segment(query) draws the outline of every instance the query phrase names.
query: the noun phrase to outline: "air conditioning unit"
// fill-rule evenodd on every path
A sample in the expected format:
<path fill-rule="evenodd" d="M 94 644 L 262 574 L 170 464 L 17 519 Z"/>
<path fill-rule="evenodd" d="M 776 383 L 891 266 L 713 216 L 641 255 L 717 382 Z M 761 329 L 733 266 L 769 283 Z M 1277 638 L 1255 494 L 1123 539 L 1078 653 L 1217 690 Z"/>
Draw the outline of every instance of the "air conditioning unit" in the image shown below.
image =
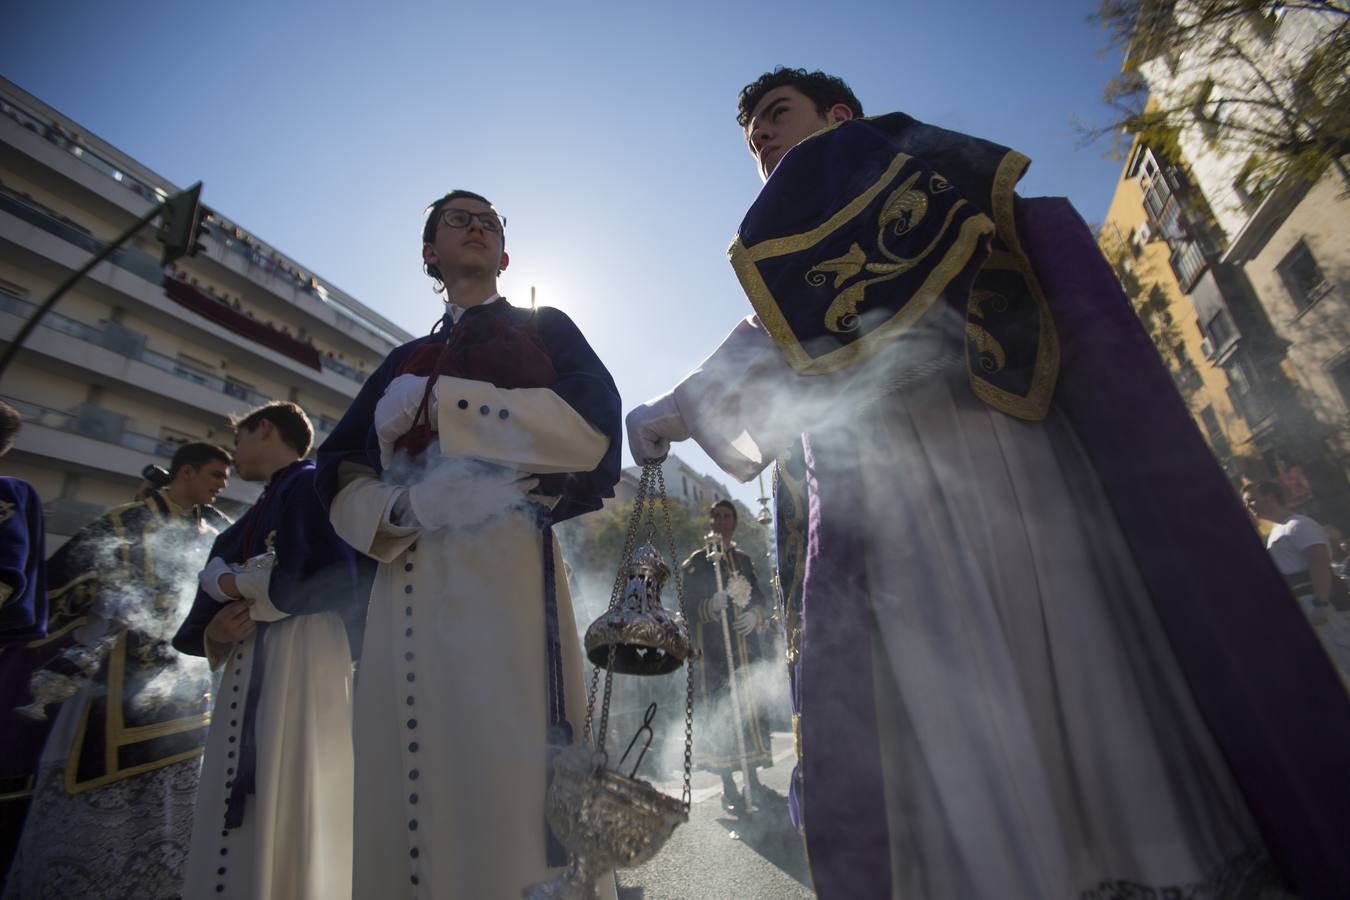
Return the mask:
<path fill-rule="evenodd" d="M 1202 339 L 1200 346 L 1201 352 L 1206 359 L 1213 359 L 1215 355 L 1216 349 L 1211 338 L 1207 336 Z"/>
<path fill-rule="evenodd" d="M 1141 247 L 1148 243 L 1153 235 L 1149 224 L 1146 223 L 1139 226 L 1135 234 L 1135 240 L 1137 245 Z"/>

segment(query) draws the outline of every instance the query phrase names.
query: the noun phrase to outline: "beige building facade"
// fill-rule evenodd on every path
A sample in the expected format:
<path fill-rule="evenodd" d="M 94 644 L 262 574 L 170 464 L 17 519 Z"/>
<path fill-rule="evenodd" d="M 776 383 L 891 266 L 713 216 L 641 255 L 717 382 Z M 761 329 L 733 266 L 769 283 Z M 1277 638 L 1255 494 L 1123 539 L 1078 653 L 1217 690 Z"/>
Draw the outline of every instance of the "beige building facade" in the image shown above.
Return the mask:
<path fill-rule="evenodd" d="M 295 401 L 310 414 L 319 442 L 330 432 L 371 370 L 409 334 L 213 209 L 202 253 L 164 269 L 151 225 L 66 293 L 31 336 L 0 382 L 0 396 L 19 410 L 25 423 L 14 450 L 0 464 L 0 471 L 30 481 L 45 501 L 49 552 L 105 509 L 130 500 L 146 464 L 166 464 L 177 445 L 191 440 L 233 444 L 229 419 L 271 399 Z M 13 84 L 0 78 L 0 340 L 10 340 L 56 286 L 159 201 L 181 189 Z M 235 516 L 257 497 L 258 487 L 235 478 L 221 498 L 221 507 Z"/>
<path fill-rule="evenodd" d="M 1229 31 L 1204 32 L 1182 52 L 1135 60 L 1152 94 L 1152 109 L 1190 107 L 1197 116 L 1167 139 L 1166 157 L 1136 140 L 1100 238 L 1143 320 L 1155 332 L 1156 308 L 1170 311 L 1189 358 L 1180 358 L 1166 340 L 1159 349 L 1209 442 L 1235 482 L 1274 478 L 1284 485 L 1295 508 L 1323 522 L 1350 529 L 1350 240 L 1350 187 L 1343 165 L 1330 164 L 1315 175 L 1271 168 L 1264 152 L 1245 139 L 1242 128 L 1268 125 L 1263 110 L 1297 107 L 1301 96 L 1292 71 L 1338 29 L 1341 19 L 1328 11 L 1274 7 L 1264 16 L 1233 19 Z M 1172 279 L 1146 262 L 1156 241 L 1163 242 Z M 1200 5 L 1187 2 L 1169 6 L 1165 13 L 1183 21 L 1200 14 Z M 1204 43 L 1220 41 L 1243 49 L 1242 59 Z"/>
<path fill-rule="evenodd" d="M 1175 238 L 1168 240 L 1166 222 L 1179 213 L 1180 203 L 1175 176 L 1169 185 L 1165 164 L 1136 139 L 1117 186 L 1099 236 L 1099 245 L 1116 271 L 1136 311 L 1149 332 L 1195 422 L 1235 487 L 1247 479 L 1264 477 L 1260 454 L 1250 445 L 1251 427 L 1236 404 L 1227 372 L 1223 365 L 1237 350 L 1236 339 L 1216 346 L 1214 333 L 1226 334 L 1216 322 L 1202 323 L 1187 291 L 1198 282 L 1204 271 L 1204 253 L 1192 254 L 1189 247 Z"/>

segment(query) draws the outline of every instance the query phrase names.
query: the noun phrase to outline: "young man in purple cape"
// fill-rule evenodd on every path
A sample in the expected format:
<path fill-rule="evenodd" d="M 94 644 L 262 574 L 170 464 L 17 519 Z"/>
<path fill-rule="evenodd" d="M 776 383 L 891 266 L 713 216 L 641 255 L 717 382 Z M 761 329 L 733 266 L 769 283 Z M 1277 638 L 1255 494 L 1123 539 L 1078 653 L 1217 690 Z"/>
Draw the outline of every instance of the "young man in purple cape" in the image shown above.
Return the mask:
<path fill-rule="evenodd" d="M 213 543 L 191 610 L 172 641 L 178 651 L 205 658 L 221 673 L 196 800 L 193 831 L 183 888 L 184 897 L 252 898 L 256 900 L 326 900 L 351 896 L 353 756 L 352 743 L 352 654 L 347 627 L 362 622 L 375 566 L 337 537 L 314 489 L 315 463 L 304 458 L 312 446 L 313 428 L 305 412 L 292 402 L 273 402 L 255 409 L 236 424 L 235 463 L 239 478 L 266 484 L 257 502 Z"/>
<path fill-rule="evenodd" d="M 586 711 L 581 652 L 553 523 L 599 508 L 619 478 L 620 397 L 604 365 L 566 314 L 553 308 L 514 308 L 497 291 L 497 275 L 506 265 L 504 219 L 481 194 L 454 190 L 428 207 L 420 244 L 425 270 L 445 297 L 444 314 L 430 335 L 396 348 L 373 374 L 318 453 L 318 487 L 339 536 L 380 563 L 372 591 L 355 702 L 356 770 L 354 897 L 515 898 L 567 861 L 543 818 L 550 752 L 579 738 Z"/>
<path fill-rule="evenodd" d="M 628 415 L 629 439 L 636 459 L 662 457 L 672 441 L 693 437 L 727 472 L 744 481 L 778 459 L 778 534 L 800 762 L 792 797 L 820 897 L 990 898 L 1247 897 L 1283 881 L 1307 899 L 1350 896 L 1350 765 L 1350 701 L 1254 535 L 1082 220 L 1062 198 L 1020 199 L 1012 191 L 1029 161 L 1013 150 L 894 114 L 868 119 L 844 82 L 819 72 L 777 69 L 742 90 L 739 120 L 766 183 L 731 246 L 731 261 L 755 311 L 675 390 Z"/>

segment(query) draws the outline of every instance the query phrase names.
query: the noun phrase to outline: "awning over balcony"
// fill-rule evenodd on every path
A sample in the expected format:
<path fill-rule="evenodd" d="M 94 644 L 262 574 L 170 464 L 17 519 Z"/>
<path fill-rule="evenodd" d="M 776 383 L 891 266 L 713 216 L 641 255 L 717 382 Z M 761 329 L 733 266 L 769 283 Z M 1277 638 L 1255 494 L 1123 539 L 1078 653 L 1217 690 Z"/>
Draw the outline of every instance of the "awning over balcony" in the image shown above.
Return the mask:
<path fill-rule="evenodd" d="M 285 334 L 234 309 L 225 303 L 212 297 L 187 282 L 166 276 L 164 282 L 165 294 L 184 307 L 236 333 L 317 370 L 321 370 L 321 358 L 318 350 L 310 345 Z"/>

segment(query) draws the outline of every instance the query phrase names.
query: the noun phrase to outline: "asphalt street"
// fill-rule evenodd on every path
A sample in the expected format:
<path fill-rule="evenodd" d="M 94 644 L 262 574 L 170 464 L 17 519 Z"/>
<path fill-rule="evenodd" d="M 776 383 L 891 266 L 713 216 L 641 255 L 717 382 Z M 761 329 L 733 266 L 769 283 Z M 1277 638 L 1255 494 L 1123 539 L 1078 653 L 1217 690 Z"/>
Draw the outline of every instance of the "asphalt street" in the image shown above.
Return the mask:
<path fill-rule="evenodd" d="M 659 854 L 643 867 L 618 872 L 619 900 L 809 900 L 814 897 L 802 843 L 789 822 L 786 799 L 793 762 L 791 733 L 774 733 L 775 766 L 759 771 L 760 780 L 770 793 L 756 799 L 758 814 L 743 820 L 721 809 L 721 779 L 706 771 L 693 773 L 690 822 L 679 827 Z M 675 797 L 681 792 L 678 771 L 658 787 Z"/>

